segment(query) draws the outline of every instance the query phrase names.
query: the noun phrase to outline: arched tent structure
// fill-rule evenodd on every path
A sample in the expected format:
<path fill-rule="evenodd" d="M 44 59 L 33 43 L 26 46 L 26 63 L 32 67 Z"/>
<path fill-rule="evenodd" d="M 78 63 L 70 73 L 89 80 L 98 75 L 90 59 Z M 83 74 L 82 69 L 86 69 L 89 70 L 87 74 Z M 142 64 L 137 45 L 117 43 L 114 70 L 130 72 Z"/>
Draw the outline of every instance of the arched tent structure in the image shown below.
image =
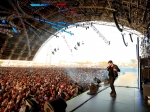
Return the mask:
<path fill-rule="evenodd" d="M 150 29 L 150 0 L 0 0 L 0 37 L 1 35 L 0 42 L 0 59 L 19 60 L 32 60 L 38 50 L 45 41 L 52 35 L 57 36 L 55 33 L 59 30 L 51 26 L 54 26 L 61 29 L 63 25 L 66 27 L 70 24 L 87 21 L 97 21 L 114 22 L 119 31 L 122 32 L 124 29 L 124 25 L 140 32 L 145 36 L 149 37 Z M 30 5 L 34 3 L 39 3 L 40 7 L 38 6 L 34 7 Z M 41 4 L 46 4 L 42 7 Z M 67 22 L 67 24 L 64 23 Z"/>

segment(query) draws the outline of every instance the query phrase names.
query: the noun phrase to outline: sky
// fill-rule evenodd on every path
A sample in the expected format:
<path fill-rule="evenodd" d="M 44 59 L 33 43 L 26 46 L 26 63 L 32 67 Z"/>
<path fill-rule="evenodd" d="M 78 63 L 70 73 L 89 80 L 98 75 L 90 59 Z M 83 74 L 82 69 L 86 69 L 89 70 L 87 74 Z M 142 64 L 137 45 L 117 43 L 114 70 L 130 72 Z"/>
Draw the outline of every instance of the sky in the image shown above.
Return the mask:
<path fill-rule="evenodd" d="M 34 61 L 38 62 L 49 63 L 56 63 L 60 61 L 73 62 L 83 62 L 87 61 L 96 62 L 112 60 L 115 62 L 123 62 L 127 61 L 131 59 L 137 59 L 136 52 L 137 35 L 132 34 L 133 40 L 133 44 L 130 39 L 129 33 L 124 31 L 125 36 L 125 40 L 128 44 L 127 48 L 123 42 L 121 33 L 116 27 L 101 25 L 94 25 L 101 33 L 106 39 L 110 41 L 110 45 L 106 44 L 100 36 L 90 27 L 86 30 L 85 28 L 81 27 L 75 27 L 67 29 L 67 31 L 71 31 L 75 35 L 71 35 L 69 34 L 64 32 L 60 34 L 58 34 L 59 38 L 57 38 L 54 36 L 50 39 L 47 40 L 41 47 L 34 58 Z M 55 48 L 59 49 L 55 54 L 54 56 L 52 52 Z M 84 43 L 79 46 L 77 46 L 77 42 Z M 62 34 L 65 38 L 66 40 L 65 42 L 62 36 Z M 78 50 L 73 49 L 76 46 Z M 69 50 L 72 49 L 72 52 Z M 66 43 L 67 40 L 67 45 Z"/>

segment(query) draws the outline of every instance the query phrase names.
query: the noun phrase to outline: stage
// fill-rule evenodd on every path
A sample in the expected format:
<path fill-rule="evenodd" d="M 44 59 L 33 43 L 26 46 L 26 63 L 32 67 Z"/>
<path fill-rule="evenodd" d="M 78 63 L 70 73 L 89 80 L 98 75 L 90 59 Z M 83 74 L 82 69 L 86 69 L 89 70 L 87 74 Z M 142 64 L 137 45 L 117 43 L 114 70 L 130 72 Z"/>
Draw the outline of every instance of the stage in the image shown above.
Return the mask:
<path fill-rule="evenodd" d="M 66 112 L 150 112 L 150 100 L 146 101 L 144 101 L 141 93 L 137 87 L 134 87 L 136 83 L 135 83 L 136 81 L 133 77 L 132 84 L 130 81 L 129 84 L 120 85 L 120 87 L 118 82 L 122 82 L 118 80 L 122 80 L 125 79 L 125 75 L 124 78 L 119 77 L 115 82 L 117 95 L 114 99 L 110 95 L 110 91 L 109 85 L 102 85 L 102 87 L 100 87 L 98 93 L 95 95 L 87 95 L 87 91 L 76 97 L 68 101 L 67 100 L 67 105 Z M 130 78 L 132 77 L 127 77 Z M 123 86 L 126 85 L 128 86 Z M 124 81 L 125 83 L 125 80 Z M 132 85 L 129 85 L 130 84 Z"/>

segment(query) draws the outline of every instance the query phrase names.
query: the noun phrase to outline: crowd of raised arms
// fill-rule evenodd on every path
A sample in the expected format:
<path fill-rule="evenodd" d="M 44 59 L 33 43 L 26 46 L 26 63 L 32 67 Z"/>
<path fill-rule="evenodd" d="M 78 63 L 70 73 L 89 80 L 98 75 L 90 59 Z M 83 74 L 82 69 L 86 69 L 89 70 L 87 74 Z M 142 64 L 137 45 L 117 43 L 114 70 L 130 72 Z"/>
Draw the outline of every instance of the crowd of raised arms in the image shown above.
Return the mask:
<path fill-rule="evenodd" d="M 2 67 L 4 68 L 0 68 L 0 112 L 22 112 L 21 110 L 26 106 L 22 103 L 22 99 L 29 95 L 33 95 L 34 99 L 38 101 L 41 107 L 41 112 L 43 112 L 43 109 L 45 101 L 52 100 L 56 98 L 57 97 L 61 97 L 66 101 L 78 95 L 87 90 L 88 90 L 88 85 L 93 81 L 93 77 L 100 77 L 105 74 L 105 70 L 97 68 L 73 68 L 53 67 L 42 68 L 36 67 L 32 68 L 22 67 L 23 68 L 15 67 Z"/>

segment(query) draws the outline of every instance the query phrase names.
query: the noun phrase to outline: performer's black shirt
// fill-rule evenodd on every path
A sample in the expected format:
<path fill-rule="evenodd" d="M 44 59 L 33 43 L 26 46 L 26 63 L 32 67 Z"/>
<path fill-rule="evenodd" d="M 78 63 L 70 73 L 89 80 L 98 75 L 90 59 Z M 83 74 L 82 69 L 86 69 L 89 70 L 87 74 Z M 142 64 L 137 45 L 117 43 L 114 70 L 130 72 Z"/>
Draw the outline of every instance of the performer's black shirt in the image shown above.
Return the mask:
<path fill-rule="evenodd" d="M 114 74 L 113 67 L 110 67 L 109 72 L 109 76 L 114 76 Z"/>

